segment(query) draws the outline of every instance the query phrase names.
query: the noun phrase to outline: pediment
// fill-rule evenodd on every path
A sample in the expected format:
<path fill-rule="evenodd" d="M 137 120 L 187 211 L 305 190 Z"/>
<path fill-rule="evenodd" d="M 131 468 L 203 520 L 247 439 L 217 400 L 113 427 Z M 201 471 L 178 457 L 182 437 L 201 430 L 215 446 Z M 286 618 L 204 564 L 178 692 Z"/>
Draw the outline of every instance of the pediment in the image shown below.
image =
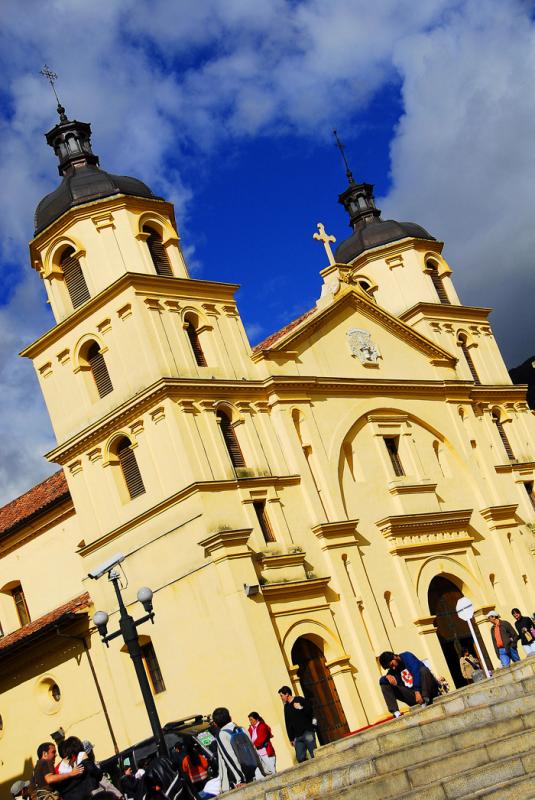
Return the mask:
<path fill-rule="evenodd" d="M 253 352 L 253 359 L 280 360 L 284 354 L 293 359 L 297 358 L 308 347 L 311 340 L 316 341 L 323 336 L 329 336 L 338 317 L 341 325 L 345 325 L 347 345 L 353 351 L 353 355 L 360 356 L 359 349 L 364 349 L 364 360 L 360 359 L 364 366 L 379 365 L 383 354 L 374 339 L 374 334 L 380 329 L 422 355 L 433 365 L 453 368 L 458 360 L 453 355 L 374 302 L 356 286 L 345 286 L 327 307 L 311 310 L 257 347 Z"/>

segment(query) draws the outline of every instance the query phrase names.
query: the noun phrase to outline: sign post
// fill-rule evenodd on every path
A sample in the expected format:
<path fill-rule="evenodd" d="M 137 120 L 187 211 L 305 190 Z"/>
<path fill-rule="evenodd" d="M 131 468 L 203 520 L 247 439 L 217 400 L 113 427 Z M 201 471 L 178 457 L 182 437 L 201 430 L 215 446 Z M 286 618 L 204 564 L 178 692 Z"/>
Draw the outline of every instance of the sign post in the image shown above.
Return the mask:
<path fill-rule="evenodd" d="M 489 671 L 478 642 L 473 625 L 472 620 L 474 613 L 474 609 L 472 601 L 463 596 L 458 601 L 456 605 L 456 611 L 459 618 L 468 624 L 480 662 L 487 678 L 492 677 Z"/>

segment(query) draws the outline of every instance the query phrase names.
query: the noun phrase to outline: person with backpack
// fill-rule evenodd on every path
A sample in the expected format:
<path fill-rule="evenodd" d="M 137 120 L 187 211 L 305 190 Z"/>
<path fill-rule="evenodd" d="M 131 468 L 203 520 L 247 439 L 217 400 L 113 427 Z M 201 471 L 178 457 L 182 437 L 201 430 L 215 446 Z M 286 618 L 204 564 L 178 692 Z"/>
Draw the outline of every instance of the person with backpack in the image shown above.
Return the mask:
<path fill-rule="evenodd" d="M 275 751 L 271 742 L 273 735 L 270 727 L 256 711 L 251 711 L 248 716 L 250 724 L 248 731 L 250 737 L 264 766 L 264 769 L 267 775 L 275 774 L 276 770 L 276 760 Z"/>
<path fill-rule="evenodd" d="M 257 751 L 247 733 L 232 721 L 229 710 L 224 707 L 217 707 L 212 714 L 212 719 L 218 730 L 217 742 L 220 789 L 222 793 L 254 780 L 257 768 L 263 776 L 265 772 Z"/>

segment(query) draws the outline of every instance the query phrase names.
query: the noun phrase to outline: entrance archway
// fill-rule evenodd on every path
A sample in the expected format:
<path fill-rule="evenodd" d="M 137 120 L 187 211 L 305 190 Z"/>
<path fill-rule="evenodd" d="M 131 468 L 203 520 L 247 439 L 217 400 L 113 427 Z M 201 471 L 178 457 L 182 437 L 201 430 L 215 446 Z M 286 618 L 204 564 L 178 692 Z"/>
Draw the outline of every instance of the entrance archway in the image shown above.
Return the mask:
<path fill-rule="evenodd" d="M 430 613 L 436 615 L 435 623 L 440 644 L 454 683 L 457 688 L 465 686 L 466 682 L 461 673 L 459 661 L 464 648 L 468 648 L 471 654 L 476 655 L 473 641 L 467 623 L 461 620 L 456 613 L 456 606 L 458 599 L 464 594 L 450 578 L 440 575 L 433 578 L 428 589 L 428 598 Z M 484 658 L 488 661 L 488 655 L 476 625 L 474 626 Z"/>
<path fill-rule="evenodd" d="M 312 700 L 315 718 L 317 719 L 317 733 L 320 744 L 324 744 L 339 739 L 349 732 L 349 727 L 333 679 L 327 666 L 325 657 L 319 646 L 312 641 L 304 637 L 300 637 L 296 641 L 291 651 L 292 663 L 298 666 L 298 675 L 304 696 Z"/>

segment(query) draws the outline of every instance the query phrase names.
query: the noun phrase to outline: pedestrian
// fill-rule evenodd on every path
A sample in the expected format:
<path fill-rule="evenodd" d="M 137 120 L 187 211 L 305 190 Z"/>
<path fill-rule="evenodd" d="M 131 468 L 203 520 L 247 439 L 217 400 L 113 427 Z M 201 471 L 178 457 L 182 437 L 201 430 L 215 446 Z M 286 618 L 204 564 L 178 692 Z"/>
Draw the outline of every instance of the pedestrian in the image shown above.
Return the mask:
<path fill-rule="evenodd" d="M 271 740 L 273 736 L 271 729 L 260 715 L 256 711 L 251 711 L 248 716 L 250 724 L 248 731 L 250 737 L 264 766 L 264 770 L 267 775 L 275 774 L 276 770 L 276 755 Z"/>
<path fill-rule="evenodd" d="M 293 696 L 292 689 L 285 684 L 277 691 L 284 706 L 285 721 L 288 738 L 295 749 L 297 762 L 304 762 L 307 758 L 307 754 L 313 759 L 316 742 L 312 704 L 309 699 L 299 696 Z"/>
<path fill-rule="evenodd" d="M 41 743 L 37 750 L 37 761 L 30 784 L 30 794 L 35 797 L 35 800 L 51 800 L 57 796 L 54 790 L 61 788 L 55 784 L 61 784 L 62 795 L 63 793 L 63 786 L 61 783 L 72 777 L 83 775 L 83 767 L 79 766 L 75 766 L 71 772 L 66 774 L 55 774 L 54 768 L 57 752 L 55 744 L 48 742 Z"/>
<path fill-rule="evenodd" d="M 379 662 L 382 668 L 387 670 L 387 674 L 381 677 L 379 682 L 388 710 L 396 717 L 402 716 L 396 701 L 400 700 L 409 706 L 420 705 L 424 707 L 432 703 L 439 693 L 439 683 L 428 667 L 410 651 L 404 651 L 398 654 L 385 650 L 379 657 Z"/>
<path fill-rule="evenodd" d="M 62 800 L 89 800 L 94 791 L 98 788 L 103 775 L 102 771 L 94 761 L 88 757 L 81 740 L 77 737 L 71 736 L 66 739 L 64 745 L 64 758 L 72 768 L 71 772 L 65 774 L 66 781 L 61 787 Z M 82 768 L 81 774 L 75 774 L 75 770 Z"/>
<path fill-rule="evenodd" d="M 491 611 L 486 615 L 492 625 L 491 632 L 491 636 L 496 654 L 500 661 L 502 667 L 506 667 L 510 665 L 511 661 L 516 662 L 521 661 L 517 649 L 518 635 L 516 631 L 508 621 L 502 620 L 500 614 L 495 611 Z"/>
<path fill-rule="evenodd" d="M 30 781 L 17 780 L 10 788 L 10 793 L 13 798 L 21 797 L 25 800 L 30 797 L 29 786 L 30 788 Z"/>
<path fill-rule="evenodd" d="M 473 682 L 473 673 L 481 668 L 479 661 L 471 654 L 468 648 L 464 648 L 460 660 L 460 668 L 462 675 L 468 685 Z"/>
<path fill-rule="evenodd" d="M 529 617 L 523 615 L 518 608 L 513 608 L 511 612 L 515 620 L 515 627 L 520 638 L 520 641 L 527 656 L 535 654 L 535 625 Z"/>
<path fill-rule="evenodd" d="M 209 777 L 208 772 L 209 764 L 208 760 L 201 750 L 199 746 L 192 737 L 187 737 L 184 742 L 184 746 L 185 754 L 182 760 L 181 766 L 181 770 L 191 783 L 195 791 L 201 791 Z"/>
<path fill-rule="evenodd" d="M 219 729 L 217 741 L 218 753 L 218 769 L 221 793 L 239 786 L 253 781 L 258 768 L 263 775 L 264 770 L 254 745 L 246 732 L 232 721 L 229 710 L 224 707 L 217 707 L 212 714 L 212 720 Z"/>
<path fill-rule="evenodd" d="M 139 785 L 139 781 L 134 777 L 132 765 L 128 764 L 123 766 L 123 773 L 119 782 L 122 793 L 126 800 L 133 800 L 137 796 Z"/>
<path fill-rule="evenodd" d="M 106 775 L 102 774 L 102 775 L 96 788 L 92 790 L 92 795 L 98 795 L 99 799 L 101 798 L 103 791 L 117 800 L 121 800 L 123 797 L 122 793 L 109 779 Z M 96 761 L 94 750 L 94 745 L 88 740 L 82 740 L 82 744 L 83 750 L 88 761 L 90 761 L 100 769 L 100 765 Z M 79 759 L 82 763 L 82 754 L 80 754 Z"/>

